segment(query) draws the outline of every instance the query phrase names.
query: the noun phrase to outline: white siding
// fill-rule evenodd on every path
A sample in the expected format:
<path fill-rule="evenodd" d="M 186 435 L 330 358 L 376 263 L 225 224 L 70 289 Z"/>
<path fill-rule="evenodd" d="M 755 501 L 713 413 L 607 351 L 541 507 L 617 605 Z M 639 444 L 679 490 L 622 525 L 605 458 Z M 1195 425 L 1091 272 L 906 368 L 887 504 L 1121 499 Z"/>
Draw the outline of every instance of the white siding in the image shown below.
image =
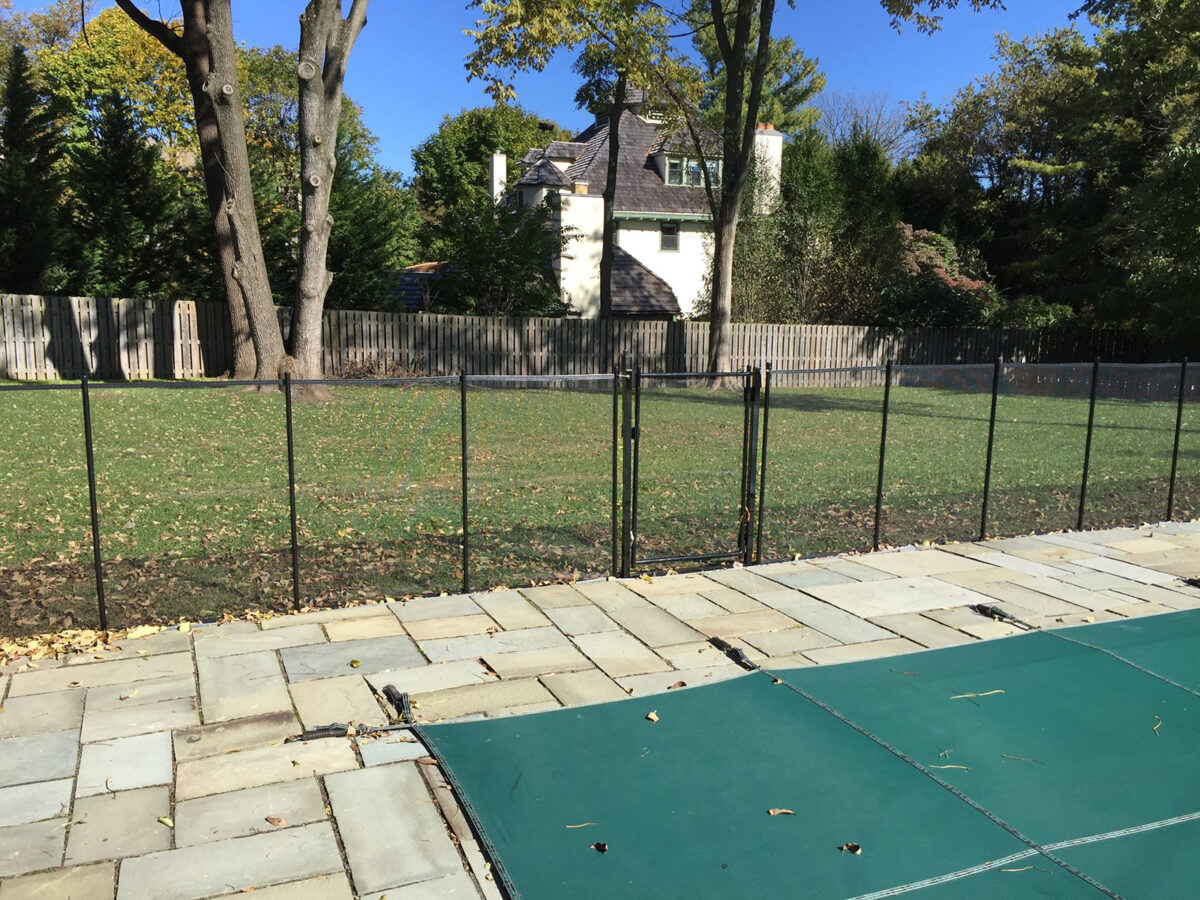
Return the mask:
<path fill-rule="evenodd" d="M 619 223 L 617 244 L 668 283 L 674 291 L 684 317 L 690 315 L 705 292 L 705 283 L 712 264 L 712 243 L 711 228 L 707 223 L 679 222 L 679 251 L 662 251 L 660 247 L 661 223 L 657 221 L 621 219 Z"/>

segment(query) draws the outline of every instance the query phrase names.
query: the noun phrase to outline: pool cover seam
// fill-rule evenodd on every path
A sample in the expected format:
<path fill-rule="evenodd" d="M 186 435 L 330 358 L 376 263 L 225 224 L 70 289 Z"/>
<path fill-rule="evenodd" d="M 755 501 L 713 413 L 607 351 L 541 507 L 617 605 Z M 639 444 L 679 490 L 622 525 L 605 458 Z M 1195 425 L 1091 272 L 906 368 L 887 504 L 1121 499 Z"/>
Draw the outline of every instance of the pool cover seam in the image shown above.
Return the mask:
<path fill-rule="evenodd" d="M 1114 900 L 1122 900 L 1121 895 L 1108 888 L 1085 873 L 1055 856 L 1047 849 L 926 767 L 852 719 L 770 670 L 761 667 L 759 670 L 869 739 L 930 779 L 1029 847 L 1032 852 L 1040 855 Z"/>
<path fill-rule="evenodd" d="M 1038 855 L 1033 849 L 926 879 L 897 886 L 858 896 L 852 900 L 876 900 L 947 883 L 996 869 Z M 1118 830 L 1047 844 L 1044 849 L 1059 850 L 1124 837 L 1200 819 L 1200 811 Z"/>

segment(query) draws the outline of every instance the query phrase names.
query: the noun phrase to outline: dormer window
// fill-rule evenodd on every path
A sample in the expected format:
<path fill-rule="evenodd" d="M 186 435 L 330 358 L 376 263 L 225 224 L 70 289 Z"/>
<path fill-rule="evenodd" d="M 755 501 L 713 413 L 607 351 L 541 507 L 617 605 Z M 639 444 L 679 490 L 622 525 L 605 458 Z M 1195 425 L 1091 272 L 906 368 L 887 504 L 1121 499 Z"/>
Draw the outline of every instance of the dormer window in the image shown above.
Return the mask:
<path fill-rule="evenodd" d="M 695 157 L 668 155 L 666 162 L 666 183 L 670 185 L 698 187 L 704 185 L 704 177 L 701 169 L 701 165 L 706 165 L 709 171 L 710 180 L 714 186 L 720 183 L 721 167 L 721 160 L 711 160 L 703 161 Z"/>

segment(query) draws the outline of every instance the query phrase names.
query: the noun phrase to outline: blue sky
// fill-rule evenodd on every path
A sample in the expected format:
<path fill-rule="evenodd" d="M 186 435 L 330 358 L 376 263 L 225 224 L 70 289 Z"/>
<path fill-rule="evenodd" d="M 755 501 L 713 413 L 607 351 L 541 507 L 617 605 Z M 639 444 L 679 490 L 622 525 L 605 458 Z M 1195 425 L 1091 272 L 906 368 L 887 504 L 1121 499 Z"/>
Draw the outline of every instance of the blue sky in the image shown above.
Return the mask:
<path fill-rule="evenodd" d="M 993 68 L 994 35 L 1000 31 L 1023 37 L 1062 26 L 1083 0 L 1008 0 L 1008 10 L 974 13 L 968 8 L 947 12 L 942 32 L 929 36 L 907 27 L 901 35 L 893 31 L 877 0 L 797 0 L 795 11 L 779 0 L 775 35 L 789 34 L 807 54 L 818 58 L 829 89 L 842 92 L 886 93 L 893 102 L 918 99 L 924 93 L 935 103 L 953 94 L 957 88 Z M 467 9 L 464 0 L 372 0 L 367 24 L 349 63 L 345 90 L 363 107 L 366 123 L 379 138 L 379 160 L 386 166 L 411 175 L 411 150 L 437 129 L 443 116 L 490 102 L 478 82 L 467 83 L 463 62 L 473 43 L 462 31 L 473 24 L 478 11 Z M 572 102 L 576 84 L 568 56 L 560 56 L 544 74 L 526 76 L 517 81 L 519 103 L 570 130 L 581 130 L 589 120 Z M 296 47 L 298 39 L 297 19 L 305 0 L 234 0 L 235 37 L 248 45 Z M 176 2 L 142 2 L 153 15 L 179 14 Z M 39 8 L 46 0 L 17 0 L 14 6 L 26 10 Z"/>

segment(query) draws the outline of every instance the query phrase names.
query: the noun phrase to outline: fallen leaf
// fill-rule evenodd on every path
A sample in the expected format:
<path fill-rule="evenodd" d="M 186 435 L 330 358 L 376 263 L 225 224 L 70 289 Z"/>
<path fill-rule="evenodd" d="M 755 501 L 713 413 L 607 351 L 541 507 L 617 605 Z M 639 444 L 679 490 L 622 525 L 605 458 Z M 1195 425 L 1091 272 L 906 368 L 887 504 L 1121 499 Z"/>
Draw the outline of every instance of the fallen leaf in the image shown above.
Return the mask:
<path fill-rule="evenodd" d="M 651 711 L 646 715 L 646 719 L 653 723 L 657 723 L 659 720 L 659 718 L 656 711 Z"/>
<path fill-rule="evenodd" d="M 425 765 L 436 765 L 437 763 L 436 759 L 430 756 L 426 756 L 417 759 L 416 761 L 420 764 Z"/>
<path fill-rule="evenodd" d="M 192 627 L 191 624 L 185 621 L 178 624 L 178 631 L 181 633 L 188 633 Z"/>
<path fill-rule="evenodd" d="M 770 808 L 768 812 L 770 816 L 789 815 L 793 816 L 797 814 L 793 810 L 785 808 Z"/>
<path fill-rule="evenodd" d="M 265 821 L 272 825 L 276 827 L 282 826 L 285 822 L 284 818 L 273 816 L 266 816 Z"/>
<path fill-rule="evenodd" d="M 608 853 L 608 847 L 607 843 L 603 842 L 597 842 L 590 845 L 588 849 L 593 849 L 602 854 Z"/>
<path fill-rule="evenodd" d="M 157 821 L 169 828 L 173 828 L 174 826 L 173 820 L 167 816 L 162 816 L 157 819 Z"/>
<path fill-rule="evenodd" d="M 674 683 L 668 687 L 668 690 L 671 690 L 686 687 L 686 682 L 681 680 Z"/>
<path fill-rule="evenodd" d="M 857 855 L 862 854 L 862 847 L 857 843 L 850 842 L 842 845 L 837 848 L 843 853 L 848 852 Z"/>
<path fill-rule="evenodd" d="M 361 666 L 361 662 L 357 659 L 351 659 L 348 665 L 352 668 L 358 668 Z"/>
<path fill-rule="evenodd" d="M 292 760 L 291 762 L 293 767 L 299 767 L 301 763 L 297 760 Z"/>
<path fill-rule="evenodd" d="M 595 822 L 585 822 L 585 823 L 570 825 L 565 825 L 564 828 L 569 829 L 576 829 L 586 827 L 599 825 Z"/>
<path fill-rule="evenodd" d="M 124 701 L 132 698 L 137 695 L 138 691 L 139 690 L 135 689 L 126 694 L 119 696 L 119 700 Z"/>

